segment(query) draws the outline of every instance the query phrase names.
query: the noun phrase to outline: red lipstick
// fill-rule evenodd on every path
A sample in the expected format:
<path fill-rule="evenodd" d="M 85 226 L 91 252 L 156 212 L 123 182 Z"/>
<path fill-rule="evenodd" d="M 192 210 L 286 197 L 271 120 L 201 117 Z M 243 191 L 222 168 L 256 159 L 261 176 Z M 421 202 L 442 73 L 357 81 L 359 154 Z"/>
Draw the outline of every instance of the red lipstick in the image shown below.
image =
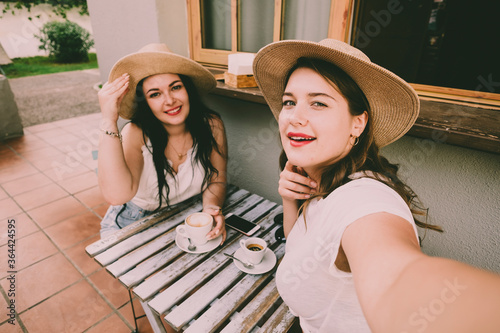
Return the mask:
<path fill-rule="evenodd" d="M 178 106 L 180 107 L 176 107 L 169 110 L 164 111 L 164 113 L 170 116 L 174 116 L 180 113 L 182 108 L 182 106 Z M 174 111 L 175 110 L 177 111 Z"/>
<path fill-rule="evenodd" d="M 287 136 L 290 141 L 290 145 L 294 147 L 300 147 L 308 144 L 316 140 L 316 138 L 312 136 L 302 133 L 298 133 L 290 132 L 286 134 L 288 135 Z"/>

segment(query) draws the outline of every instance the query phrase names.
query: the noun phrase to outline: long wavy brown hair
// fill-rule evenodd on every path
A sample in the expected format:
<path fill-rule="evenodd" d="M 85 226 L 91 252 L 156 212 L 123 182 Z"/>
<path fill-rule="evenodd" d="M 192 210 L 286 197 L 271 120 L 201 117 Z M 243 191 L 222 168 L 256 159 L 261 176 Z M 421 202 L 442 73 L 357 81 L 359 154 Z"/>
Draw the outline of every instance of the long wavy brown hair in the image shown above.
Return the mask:
<path fill-rule="evenodd" d="M 204 177 L 202 185 L 200 189 L 201 193 L 208 186 L 211 178 L 220 173 L 213 165 L 210 158 L 212 151 L 215 151 L 222 156 L 228 158 L 223 153 L 222 148 L 218 145 L 211 128 L 210 121 L 213 119 L 220 119 L 220 115 L 206 106 L 203 102 L 191 78 L 187 76 L 178 74 L 183 83 L 188 93 L 189 99 L 190 111 L 186 121 L 186 127 L 193 139 L 193 144 L 195 155 L 195 159 L 200 162 L 204 172 Z M 145 143 L 149 137 L 152 147 L 150 150 L 152 155 L 157 177 L 158 187 L 158 206 L 155 211 L 159 210 L 163 206 L 163 202 L 170 206 L 169 196 L 170 192 L 170 188 L 166 179 L 165 172 L 174 177 L 174 171 L 167 159 L 165 155 L 165 150 L 168 143 L 169 137 L 168 133 L 160 122 L 153 113 L 144 96 L 143 87 L 144 78 L 137 84 L 136 91 L 136 111 L 132 117 L 131 122 L 139 126 L 143 131 L 143 138 Z M 165 188 L 166 196 L 162 195 Z"/>
<path fill-rule="evenodd" d="M 370 106 L 363 92 L 351 77 L 338 67 L 328 62 L 322 60 L 309 58 L 300 58 L 288 74 L 286 83 L 295 69 L 302 68 L 308 68 L 314 70 L 329 82 L 347 101 L 351 115 L 361 115 L 366 110 L 368 114 L 368 121 L 363 133 L 359 136 L 359 141 L 344 158 L 334 164 L 325 167 L 322 171 L 318 186 L 317 192 L 307 200 L 301 202 L 299 214 L 305 212 L 308 205 L 314 198 L 320 197 L 324 198 L 337 188 L 351 181 L 349 175 L 362 171 L 368 171 L 366 176 L 382 182 L 397 192 L 407 204 L 413 215 L 416 225 L 422 228 L 443 232 L 441 227 L 417 220 L 416 216 L 423 217 L 427 221 L 428 210 L 424 208 L 416 193 L 397 176 L 399 166 L 391 163 L 379 153 L 379 149 L 374 140 Z M 288 159 L 283 149 L 280 158 L 280 166 L 282 171 Z"/>

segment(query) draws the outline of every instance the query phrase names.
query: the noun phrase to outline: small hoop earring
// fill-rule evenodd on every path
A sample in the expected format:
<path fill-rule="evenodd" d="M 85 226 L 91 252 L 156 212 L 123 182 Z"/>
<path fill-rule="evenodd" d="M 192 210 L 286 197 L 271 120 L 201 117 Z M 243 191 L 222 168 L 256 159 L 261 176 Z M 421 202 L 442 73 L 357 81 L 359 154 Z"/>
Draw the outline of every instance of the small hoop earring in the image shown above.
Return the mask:
<path fill-rule="evenodd" d="M 359 142 L 360 141 L 359 137 L 355 137 L 355 140 L 353 146 L 356 146 Z"/>

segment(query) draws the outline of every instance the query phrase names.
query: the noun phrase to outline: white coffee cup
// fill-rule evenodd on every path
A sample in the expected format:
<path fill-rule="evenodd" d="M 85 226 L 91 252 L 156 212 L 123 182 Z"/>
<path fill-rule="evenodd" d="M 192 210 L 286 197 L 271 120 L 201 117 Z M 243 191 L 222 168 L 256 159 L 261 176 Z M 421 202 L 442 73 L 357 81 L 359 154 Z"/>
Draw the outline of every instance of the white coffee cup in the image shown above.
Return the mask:
<path fill-rule="evenodd" d="M 267 249 L 267 244 L 265 240 L 261 238 L 255 237 L 249 238 L 240 240 L 240 245 L 242 249 L 243 254 L 247 261 L 255 265 L 261 262 L 264 256 Z"/>
<path fill-rule="evenodd" d="M 176 230 L 179 234 L 183 236 L 191 239 L 192 243 L 198 246 L 203 245 L 208 241 L 206 237 L 207 233 L 213 228 L 213 216 L 207 213 L 199 212 L 190 215 L 186 218 L 184 224 L 177 226 Z"/>

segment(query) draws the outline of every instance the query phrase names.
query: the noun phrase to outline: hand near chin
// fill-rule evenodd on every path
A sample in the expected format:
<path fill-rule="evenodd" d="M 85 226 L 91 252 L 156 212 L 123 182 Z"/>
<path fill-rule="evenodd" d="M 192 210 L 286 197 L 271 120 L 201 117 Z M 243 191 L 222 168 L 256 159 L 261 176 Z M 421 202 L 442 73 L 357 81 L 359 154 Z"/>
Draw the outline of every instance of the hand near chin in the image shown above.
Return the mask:
<path fill-rule="evenodd" d="M 292 201 L 299 200 L 304 200 L 309 198 L 312 194 L 316 192 L 317 183 L 311 179 L 307 177 L 307 173 L 300 167 L 293 166 L 290 162 L 287 162 L 284 169 L 280 174 L 279 187 L 279 193 L 284 200 Z"/>

